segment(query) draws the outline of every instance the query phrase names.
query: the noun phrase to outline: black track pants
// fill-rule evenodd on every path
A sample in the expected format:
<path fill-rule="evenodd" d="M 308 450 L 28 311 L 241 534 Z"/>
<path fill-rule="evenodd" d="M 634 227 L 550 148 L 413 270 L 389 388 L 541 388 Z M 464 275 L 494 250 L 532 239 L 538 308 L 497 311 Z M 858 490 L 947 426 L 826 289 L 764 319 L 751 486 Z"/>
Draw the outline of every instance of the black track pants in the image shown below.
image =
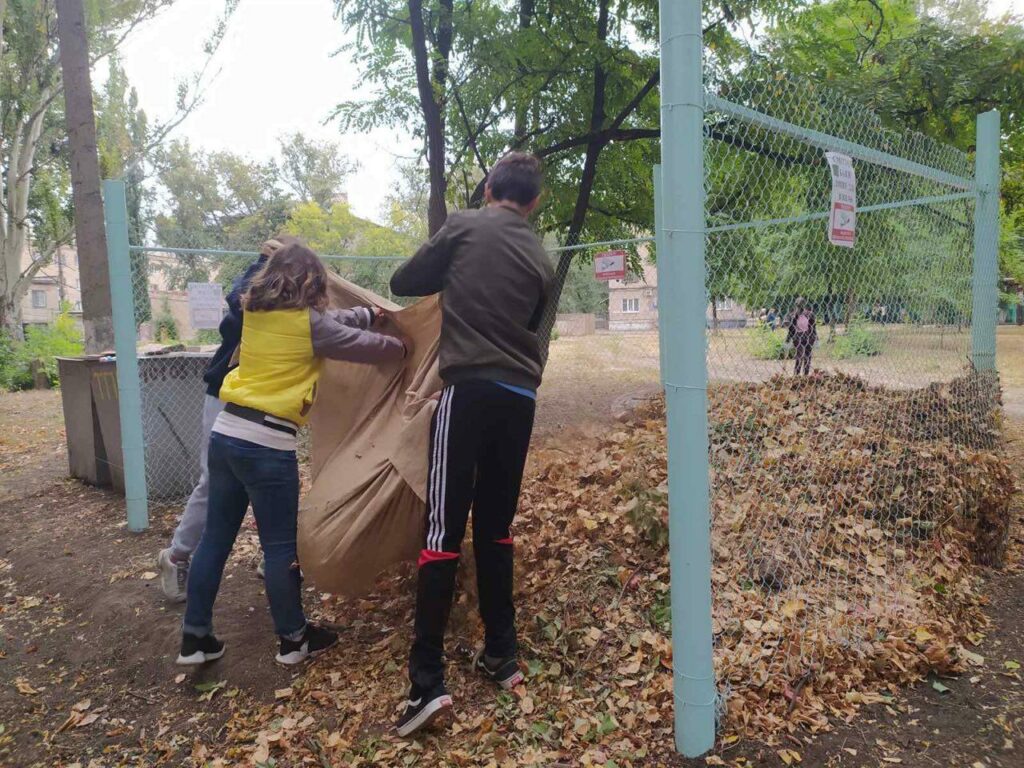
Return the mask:
<path fill-rule="evenodd" d="M 535 400 L 491 382 L 469 381 L 445 388 L 432 422 L 428 484 L 426 541 L 419 562 L 414 642 L 408 668 L 414 696 L 443 682 L 443 641 L 454 589 L 460 551 L 471 507 L 480 609 L 486 632 L 486 651 L 490 656 L 507 657 L 517 653 L 513 596 L 513 549 L 510 528 L 517 509 L 522 477 L 533 427 Z"/>

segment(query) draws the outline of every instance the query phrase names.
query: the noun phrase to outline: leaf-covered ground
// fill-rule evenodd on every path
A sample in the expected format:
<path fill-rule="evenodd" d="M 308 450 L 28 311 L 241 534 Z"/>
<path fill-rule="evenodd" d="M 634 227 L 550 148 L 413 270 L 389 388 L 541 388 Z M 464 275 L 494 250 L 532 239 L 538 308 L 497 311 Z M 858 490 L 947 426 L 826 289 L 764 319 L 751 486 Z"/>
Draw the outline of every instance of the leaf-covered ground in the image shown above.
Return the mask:
<path fill-rule="evenodd" d="M 597 440 L 549 445 L 534 454 L 518 531 L 520 628 L 529 682 L 514 695 L 499 694 L 473 675 L 466 658 L 480 635 L 468 591 L 454 610 L 449 679 L 459 714 L 453 728 L 410 743 L 394 739 L 388 730 L 405 690 L 404 665 L 412 600 L 408 569 L 386 576 L 376 594 L 351 602 L 307 592 L 307 607 L 343 628 L 341 647 L 297 675 L 272 664 L 273 641 L 259 582 L 251 574 L 257 557 L 252 530 L 246 530 L 218 605 L 218 626 L 230 646 L 225 660 L 183 677 L 173 664 L 180 609 L 161 602 L 151 560 L 173 525 L 173 510 L 156 518 L 152 532 L 130 536 L 122 526 L 123 505 L 109 494 L 64 479 L 59 403 L 52 395 L 0 397 L 2 420 L 19 426 L 0 446 L 4 491 L 0 498 L 0 651 L 0 765 L 20 766 L 211 765 L 649 766 L 686 764 L 671 751 L 671 649 L 666 637 L 668 576 L 662 541 L 665 475 L 661 421 L 657 402 Z M 916 406 L 890 393 L 870 393 L 847 379 L 827 379 L 811 395 L 786 382 L 713 391 L 718 424 L 730 413 L 745 427 L 714 435 L 717 659 L 725 699 L 718 751 L 700 764 L 757 765 L 1017 765 L 1024 719 L 1018 665 L 1024 662 L 1024 580 L 1016 569 L 1021 553 L 1014 533 L 1003 571 L 987 571 L 971 563 L 990 550 L 1000 518 L 985 512 L 1002 500 L 1009 478 L 982 438 L 987 422 L 965 428 L 971 440 L 921 433 L 913 409 L 962 402 L 953 392 L 927 392 Z M 816 498 L 794 498 L 794 488 L 817 486 Z M 1013 467 L 1018 479 L 1024 472 L 1024 457 L 1016 450 Z M 866 460 L 877 453 L 902 457 L 888 464 Z M 975 419 L 975 408 L 945 409 Z M 910 691 L 902 684 L 922 678 L 927 682 Z M 966 500 L 952 518 L 941 511 Z"/>

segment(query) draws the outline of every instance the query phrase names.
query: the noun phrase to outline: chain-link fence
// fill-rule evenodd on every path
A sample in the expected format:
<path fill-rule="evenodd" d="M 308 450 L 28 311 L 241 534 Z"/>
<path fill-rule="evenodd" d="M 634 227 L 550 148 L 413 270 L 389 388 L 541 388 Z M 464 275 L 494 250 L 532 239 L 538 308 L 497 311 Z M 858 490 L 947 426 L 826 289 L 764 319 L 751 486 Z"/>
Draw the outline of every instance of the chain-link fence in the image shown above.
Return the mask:
<path fill-rule="evenodd" d="M 748 71 L 742 81 L 708 95 L 705 121 L 706 258 L 709 304 L 708 365 L 714 604 L 718 689 L 736 692 L 729 705 L 733 716 L 756 717 L 757 702 L 773 695 L 794 703 L 806 681 L 822 681 L 851 654 L 886 660 L 885 646 L 923 627 L 938 627 L 934 589 L 941 595 L 946 586 L 935 555 L 958 545 L 960 533 L 975 534 L 982 558 L 997 557 L 1000 537 L 982 541 L 996 521 L 985 519 L 985 490 L 974 482 L 978 452 L 993 448 L 996 439 L 998 390 L 992 365 L 995 297 L 979 307 L 975 251 L 995 252 L 995 231 L 976 229 L 973 164 L 966 155 L 915 133 L 886 129 L 875 114 L 832 91 L 774 73 Z M 836 239 L 835 156 L 839 152 L 855 175 L 856 221 Z M 874 677 L 870 669 L 857 678 L 862 685 Z"/>

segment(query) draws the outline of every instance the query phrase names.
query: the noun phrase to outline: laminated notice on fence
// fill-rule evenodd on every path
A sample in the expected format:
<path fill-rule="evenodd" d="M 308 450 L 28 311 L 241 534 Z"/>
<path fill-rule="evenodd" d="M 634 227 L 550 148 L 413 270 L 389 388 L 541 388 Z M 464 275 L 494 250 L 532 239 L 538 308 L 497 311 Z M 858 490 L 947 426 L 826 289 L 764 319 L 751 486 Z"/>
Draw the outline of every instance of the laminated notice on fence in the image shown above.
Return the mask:
<path fill-rule="evenodd" d="M 829 241 L 834 245 L 852 248 L 856 240 L 856 179 L 851 157 L 847 155 L 834 152 L 825 152 L 830 167 L 832 179 L 831 205 L 828 225 L 829 231 Z"/>
<path fill-rule="evenodd" d="M 594 259 L 595 271 L 595 278 L 602 281 L 621 280 L 625 278 L 626 274 L 626 252 L 622 250 L 614 250 L 597 254 Z"/>
<path fill-rule="evenodd" d="M 221 285 L 217 283 L 206 283 L 188 282 L 188 302 L 191 328 L 198 330 L 207 329 L 218 329 L 223 315 L 224 304 Z"/>
<path fill-rule="evenodd" d="M 400 335 L 411 342 L 411 352 L 405 360 L 385 365 L 368 365 L 325 359 L 310 422 L 312 440 L 311 463 L 312 484 L 300 507 L 298 526 L 299 559 L 305 574 L 320 590 L 355 597 L 371 589 L 377 576 L 390 565 L 403 560 L 415 560 L 421 547 L 424 527 L 430 423 L 442 385 L 437 363 L 441 318 L 438 296 L 426 298 L 405 309 L 332 274 L 329 286 L 330 307 L 372 306 L 389 310 L 388 321 L 374 330 Z"/>

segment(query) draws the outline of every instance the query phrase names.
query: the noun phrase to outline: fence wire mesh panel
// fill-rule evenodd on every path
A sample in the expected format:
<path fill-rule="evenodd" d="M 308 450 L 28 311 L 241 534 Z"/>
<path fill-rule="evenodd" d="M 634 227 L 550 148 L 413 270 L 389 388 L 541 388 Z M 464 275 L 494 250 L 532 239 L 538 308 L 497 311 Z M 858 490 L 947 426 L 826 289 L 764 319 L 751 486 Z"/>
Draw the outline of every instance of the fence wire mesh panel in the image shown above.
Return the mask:
<path fill-rule="evenodd" d="M 731 719 L 781 727 L 783 710 L 759 705 L 768 699 L 801 710 L 798 719 L 814 727 L 828 714 L 818 693 L 840 687 L 859 701 L 878 701 L 885 681 L 912 678 L 908 663 L 944 664 L 927 640 L 951 637 L 958 601 L 948 594 L 962 587 L 956 548 L 974 549 L 982 558 L 998 557 L 1000 523 L 985 519 L 988 490 L 981 469 L 996 441 L 998 385 L 993 372 L 972 366 L 972 322 L 987 321 L 972 311 L 975 206 L 973 163 L 965 154 L 916 134 L 888 129 L 867 109 L 821 87 L 765 72 L 707 95 L 705 119 L 707 349 L 716 673 Z M 856 219 L 854 247 L 834 246 L 829 239 L 832 174 L 828 151 L 850 156 L 856 180 Z"/>

